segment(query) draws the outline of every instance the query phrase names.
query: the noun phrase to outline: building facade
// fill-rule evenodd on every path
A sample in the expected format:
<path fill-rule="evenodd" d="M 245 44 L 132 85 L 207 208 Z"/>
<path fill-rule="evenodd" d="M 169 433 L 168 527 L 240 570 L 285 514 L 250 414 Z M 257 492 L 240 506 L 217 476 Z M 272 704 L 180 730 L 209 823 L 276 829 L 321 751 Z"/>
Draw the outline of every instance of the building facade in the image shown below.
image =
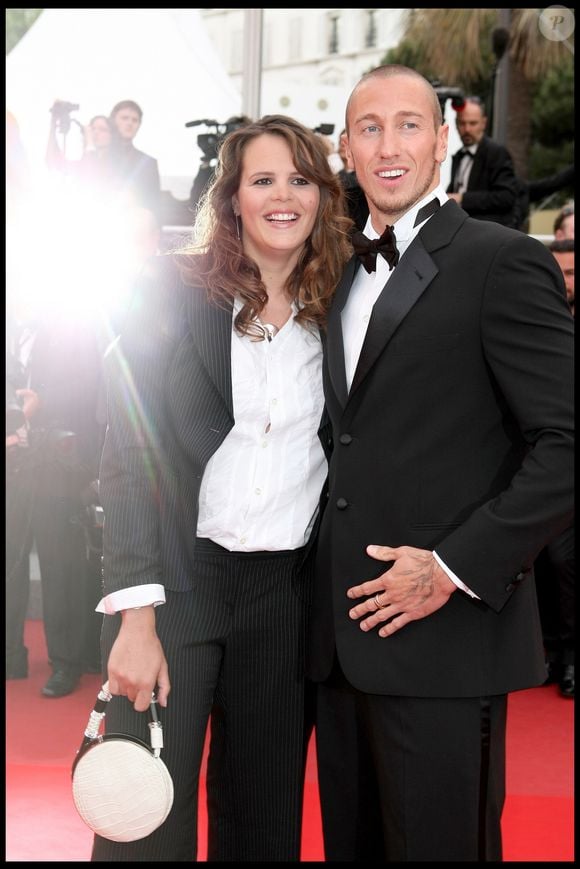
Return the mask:
<path fill-rule="evenodd" d="M 289 114 L 309 126 L 333 124 L 335 144 L 344 123 L 344 112 L 349 93 L 362 74 L 381 63 L 387 50 L 398 45 L 402 32 L 405 9 L 366 8 L 362 9 L 263 9 L 261 19 L 261 69 L 259 114 L 274 113 Z M 208 33 L 226 71 L 243 94 L 244 51 L 244 33 L 247 9 L 203 9 L 201 13 Z"/>

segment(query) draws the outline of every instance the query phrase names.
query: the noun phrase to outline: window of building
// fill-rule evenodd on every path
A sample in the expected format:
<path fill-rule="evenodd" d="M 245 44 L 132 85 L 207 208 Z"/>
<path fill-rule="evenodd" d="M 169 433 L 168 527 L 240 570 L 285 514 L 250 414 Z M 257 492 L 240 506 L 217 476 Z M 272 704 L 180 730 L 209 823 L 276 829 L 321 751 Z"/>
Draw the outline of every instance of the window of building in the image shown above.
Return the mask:
<path fill-rule="evenodd" d="M 288 42 L 288 57 L 289 61 L 293 61 L 300 60 L 302 56 L 302 20 L 297 18 L 289 21 Z"/>
<path fill-rule="evenodd" d="M 365 12 L 364 48 L 376 48 L 378 43 L 377 14 L 377 9 L 370 9 Z"/>
<path fill-rule="evenodd" d="M 340 50 L 340 35 L 339 30 L 340 16 L 337 12 L 333 12 L 328 15 L 328 54 L 338 54 Z"/>

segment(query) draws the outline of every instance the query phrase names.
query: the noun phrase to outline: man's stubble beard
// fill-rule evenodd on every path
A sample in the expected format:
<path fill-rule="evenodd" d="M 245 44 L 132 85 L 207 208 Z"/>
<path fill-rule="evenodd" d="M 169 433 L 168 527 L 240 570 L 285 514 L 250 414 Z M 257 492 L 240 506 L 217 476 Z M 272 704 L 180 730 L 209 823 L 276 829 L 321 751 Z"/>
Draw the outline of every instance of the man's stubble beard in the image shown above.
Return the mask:
<path fill-rule="evenodd" d="M 412 208 L 414 204 L 422 199 L 431 187 L 439 164 L 433 159 L 432 171 L 418 190 L 414 190 L 407 196 L 396 201 L 387 198 L 381 199 L 370 194 L 367 194 L 370 204 L 382 214 L 388 215 L 395 222 Z"/>

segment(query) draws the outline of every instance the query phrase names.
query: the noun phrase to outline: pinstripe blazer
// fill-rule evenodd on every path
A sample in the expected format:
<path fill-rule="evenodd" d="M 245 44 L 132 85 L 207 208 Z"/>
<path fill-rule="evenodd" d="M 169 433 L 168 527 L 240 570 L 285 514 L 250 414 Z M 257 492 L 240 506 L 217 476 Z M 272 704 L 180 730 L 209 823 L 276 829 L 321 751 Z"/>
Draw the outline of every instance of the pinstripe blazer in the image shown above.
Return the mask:
<path fill-rule="evenodd" d="M 218 306 L 208 302 L 204 290 L 183 284 L 174 256 L 162 255 L 151 260 L 138 283 L 124 332 L 106 353 L 105 368 L 107 387 L 108 423 L 101 463 L 99 490 L 105 517 L 103 541 L 104 593 L 155 582 L 178 592 L 192 588 L 199 491 L 205 466 L 234 425 L 231 368 L 232 304 Z M 324 414 L 318 434 L 326 452 L 330 450 L 330 426 Z"/>

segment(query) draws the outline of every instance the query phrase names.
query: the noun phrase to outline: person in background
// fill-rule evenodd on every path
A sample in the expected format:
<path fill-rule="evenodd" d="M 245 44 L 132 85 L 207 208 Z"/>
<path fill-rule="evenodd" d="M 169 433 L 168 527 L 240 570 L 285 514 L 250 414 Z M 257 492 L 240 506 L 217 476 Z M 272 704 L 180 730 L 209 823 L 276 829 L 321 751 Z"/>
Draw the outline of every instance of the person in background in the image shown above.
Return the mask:
<path fill-rule="evenodd" d="M 565 239 L 574 239 L 574 204 L 568 204 L 561 209 L 555 219 L 553 228 L 555 240 L 559 241 Z"/>
<path fill-rule="evenodd" d="M 369 211 L 367 201 L 363 191 L 359 184 L 348 155 L 346 130 L 343 129 L 339 137 L 339 142 L 338 153 L 340 156 L 344 167 L 338 173 L 345 192 L 348 210 L 350 216 L 358 230 L 363 230 L 367 220 Z"/>
<path fill-rule="evenodd" d="M 566 237 L 554 240 L 549 246 L 549 250 L 551 251 L 561 270 L 564 279 L 567 301 L 573 315 L 575 312 L 575 279 L 574 256 L 574 238 L 572 233 L 572 237 Z"/>
<path fill-rule="evenodd" d="M 451 178 L 447 189 L 448 195 L 473 218 L 493 221 L 519 229 L 520 217 L 514 215 L 519 189 L 510 153 L 505 147 L 493 141 L 486 133 L 487 119 L 482 101 L 478 97 L 470 96 L 465 99 L 465 106 L 457 112 L 456 126 L 463 145 L 452 157 Z"/>
<path fill-rule="evenodd" d="M 336 290 L 328 318 L 323 371 L 326 406 L 332 425 L 334 446 L 329 463 L 329 496 L 319 532 L 307 673 L 317 684 L 316 751 L 326 860 L 355 862 L 499 862 L 502 858 L 501 819 L 505 796 L 505 742 L 508 693 L 542 684 L 547 674 L 532 566 L 537 553 L 569 525 L 573 514 L 573 323 L 565 299 L 562 276 L 551 253 L 539 241 L 490 220 L 473 220 L 448 196 L 440 182 L 440 167 L 446 156 L 449 135 L 435 90 L 424 77 L 408 67 L 387 64 L 364 75 L 348 99 L 346 114 L 349 154 L 371 209 L 364 233 L 353 234 L 354 253 Z"/>
<path fill-rule="evenodd" d="M 311 592 L 312 555 L 327 469 L 328 432 L 323 415 L 321 333 L 332 294 L 351 249 L 341 186 L 329 166 L 325 149 L 316 135 L 291 118 L 271 114 L 229 134 L 220 149 L 217 171 L 195 223 L 195 241 L 184 250 L 155 258 L 145 269 L 119 338 L 107 353 L 108 423 L 98 483 L 104 514 L 103 662 L 112 695 L 105 722 L 106 730 L 131 733 L 147 740 L 147 717 L 152 691 L 157 690 L 164 735 L 163 759 L 174 781 L 174 805 L 164 824 L 144 840 L 121 844 L 96 836 L 91 861 L 196 861 L 199 776 L 208 722 L 211 733 L 207 775 L 209 861 L 299 861 L 305 762 L 311 723 L 311 699 L 304 677 L 304 653 Z"/>
<path fill-rule="evenodd" d="M 317 131 L 316 133 L 321 139 L 327 151 L 329 164 L 334 173 L 339 173 L 343 167 L 343 162 L 341 157 L 336 148 L 334 143 L 329 134 Z"/>
<path fill-rule="evenodd" d="M 518 206 L 521 216 L 520 229 L 529 233 L 530 215 L 530 207 L 536 203 L 544 201 L 544 206 L 540 203 L 540 208 L 544 207 L 548 200 L 556 193 L 565 190 L 574 190 L 575 167 L 573 163 L 556 172 L 538 179 L 525 181 L 518 179 L 520 187 L 518 198 Z"/>
<path fill-rule="evenodd" d="M 15 220 L 20 216 L 23 209 L 23 202 L 26 203 L 30 192 L 30 166 L 28 156 L 23 143 L 18 122 L 13 113 L 7 110 L 6 115 L 6 217 L 8 221 Z"/>
<path fill-rule="evenodd" d="M 57 134 L 60 116 L 53 105 L 46 153 L 46 163 L 49 169 L 54 169 L 67 175 L 80 185 L 81 192 L 94 196 L 106 198 L 111 192 L 113 184 L 113 177 L 111 155 L 112 128 L 109 119 L 103 115 L 95 115 L 83 129 L 83 152 L 80 160 L 69 160 L 59 143 Z"/>
<path fill-rule="evenodd" d="M 6 376 L 6 495 L 5 504 L 6 522 L 6 606 L 5 663 L 7 680 L 28 678 L 28 650 L 25 644 L 24 629 L 30 591 L 30 568 L 29 559 L 32 542 L 31 513 L 34 496 L 34 484 L 35 470 L 31 461 L 28 439 L 28 424 L 38 407 L 38 395 L 26 387 L 25 374 L 13 348 L 12 331 L 9 327 L 7 337 Z"/>
<path fill-rule="evenodd" d="M 26 366 L 29 387 L 38 395 L 38 408 L 30 421 L 29 440 L 34 467 L 34 497 L 31 505 L 30 524 L 32 537 L 37 550 L 41 579 L 43 624 L 49 661 L 53 672 L 40 692 L 47 698 L 59 698 L 74 692 L 84 671 L 94 672 L 86 658 L 86 637 L 91 614 L 88 603 L 89 581 L 87 570 L 84 497 L 87 488 L 97 475 L 103 433 L 97 415 L 102 369 L 101 353 L 95 325 L 90 318 L 69 317 L 67 310 L 55 303 L 51 310 L 23 325 L 20 333 L 28 346 Z"/>
<path fill-rule="evenodd" d="M 29 553 L 32 545 L 29 519 L 32 500 L 31 473 L 25 460 L 28 455 L 28 422 L 37 408 L 37 398 L 33 392 L 28 392 L 26 373 L 19 358 L 15 305 L 15 299 L 22 290 L 22 276 L 21 239 L 28 236 L 31 199 L 30 165 L 17 120 L 12 112 L 6 110 L 6 311 L 6 469 L 5 500 L 6 580 L 5 615 L 6 619 L 5 656 L 6 679 L 25 679 L 28 675 L 28 651 L 25 644 L 24 629 L 30 589 Z"/>
<path fill-rule="evenodd" d="M 141 126 L 143 115 L 141 107 L 134 100 L 124 100 L 117 103 L 110 112 L 110 120 L 113 131 L 111 146 L 111 156 L 116 187 L 135 205 L 147 208 L 152 211 L 161 227 L 161 186 L 158 163 L 155 158 L 137 149 L 134 144 L 134 140 Z"/>
<path fill-rule="evenodd" d="M 564 532 L 548 544 L 539 554 L 534 564 L 548 673 L 546 684 L 556 683 L 561 696 L 573 699 L 575 695 L 575 527 L 571 524 Z M 572 315 L 574 315 L 574 238 L 565 238 L 551 242 L 549 248 L 562 271 L 567 299 Z"/>

